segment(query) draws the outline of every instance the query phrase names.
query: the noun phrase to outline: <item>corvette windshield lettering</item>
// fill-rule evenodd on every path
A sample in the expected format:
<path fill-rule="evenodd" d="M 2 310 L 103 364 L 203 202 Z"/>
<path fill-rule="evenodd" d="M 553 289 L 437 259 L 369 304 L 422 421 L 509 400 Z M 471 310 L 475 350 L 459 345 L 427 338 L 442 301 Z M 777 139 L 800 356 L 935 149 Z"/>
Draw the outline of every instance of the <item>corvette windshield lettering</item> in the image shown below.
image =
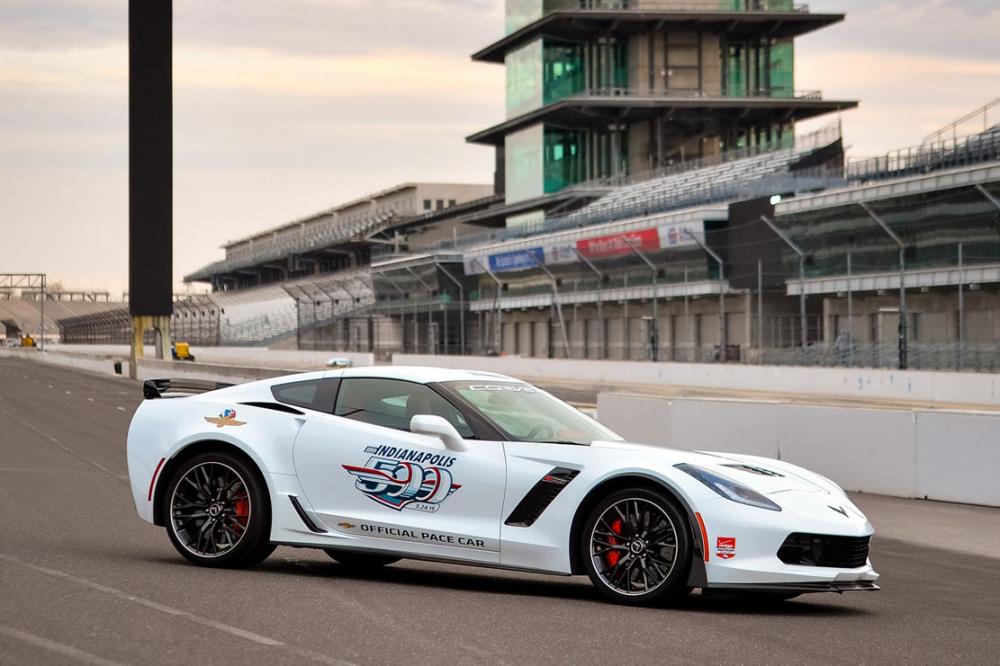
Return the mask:
<path fill-rule="evenodd" d="M 473 391 L 502 391 L 528 393 L 536 393 L 539 391 L 536 388 L 528 385 L 505 385 L 501 384 L 495 385 L 482 385 L 474 384 L 468 386 L 468 390 Z"/>

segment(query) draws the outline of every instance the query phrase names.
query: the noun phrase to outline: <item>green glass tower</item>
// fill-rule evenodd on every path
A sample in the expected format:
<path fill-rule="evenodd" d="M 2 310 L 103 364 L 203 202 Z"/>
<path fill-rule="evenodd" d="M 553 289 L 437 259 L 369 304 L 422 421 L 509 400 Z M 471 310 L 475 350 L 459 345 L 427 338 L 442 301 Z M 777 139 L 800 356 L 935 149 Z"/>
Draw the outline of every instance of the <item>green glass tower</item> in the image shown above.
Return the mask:
<path fill-rule="evenodd" d="M 733 149 L 792 142 L 795 121 L 857 106 L 854 101 L 825 100 L 819 92 L 795 90 L 794 39 L 844 19 L 842 14 L 814 13 L 787 0 L 506 0 L 506 35 L 473 55 L 473 60 L 506 66 L 506 120 L 469 137 L 469 141 L 497 148 L 499 183 L 509 205 L 544 199 L 575 184 L 609 177 L 638 176 L 663 167 Z M 538 210 L 507 219 L 508 224 L 541 216 Z"/>

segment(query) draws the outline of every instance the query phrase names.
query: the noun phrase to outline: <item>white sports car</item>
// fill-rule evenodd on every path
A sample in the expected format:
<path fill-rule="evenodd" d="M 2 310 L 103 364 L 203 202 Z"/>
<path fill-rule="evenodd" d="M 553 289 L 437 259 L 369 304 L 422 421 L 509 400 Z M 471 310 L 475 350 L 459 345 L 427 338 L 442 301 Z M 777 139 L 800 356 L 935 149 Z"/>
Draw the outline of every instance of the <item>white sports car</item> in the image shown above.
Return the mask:
<path fill-rule="evenodd" d="M 260 563 L 278 544 L 322 549 L 343 566 L 377 567 L 406 557 L 566 575 L 586 573 L 604 597 L 627 604 L 645 604 L 677 597 L 695 588 L 745 591 L 783 598 L 816 591 L 877 590 L 878 575 L 867 558 L 873 527 L 836 483 L 786 462 L 743 455 L 697 452 L 627 443 L 603 425 L 546 392 L 519 380 L 492 373 L 411 367 L 331 369 L 232 386 L 180 380 L 149 380 L 127 436 L 128 467 L 136 510 L 144 520 L 163 527 L 180 555 L 201 566 L 246 567 Z"/>

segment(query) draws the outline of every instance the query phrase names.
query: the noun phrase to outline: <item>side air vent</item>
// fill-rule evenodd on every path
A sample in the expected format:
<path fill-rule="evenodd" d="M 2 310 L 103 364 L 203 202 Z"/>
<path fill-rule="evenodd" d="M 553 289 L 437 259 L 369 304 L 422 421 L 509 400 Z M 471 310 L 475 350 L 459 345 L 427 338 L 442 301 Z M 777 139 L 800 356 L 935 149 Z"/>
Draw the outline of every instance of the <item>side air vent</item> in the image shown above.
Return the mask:
<path fill-rule="evenodd" d="M 291 414 L 298 415 L 304 415 L 304 412 L 294 407 L 280 403 L 268 402 L 244 402 L 239 404 Z"/>
<path fill-rule="evenodd" d="M 557 467 L 543 477 L 530 489 L 505 521 L 506 525 L 514 527 L 529 527 L 534 523 L 562 490 L 568 484 L 578 475 L 579 471 L 565 468 Z"/>
<path fill-rule="evenodd" d="M 305 512 L 295 495 L 289 495 L 289 499 L 294 509 L 300 518 L 309 530 L 315 533 L 325 533 L 326 531 L 318 527 L 315 523 Z"/>

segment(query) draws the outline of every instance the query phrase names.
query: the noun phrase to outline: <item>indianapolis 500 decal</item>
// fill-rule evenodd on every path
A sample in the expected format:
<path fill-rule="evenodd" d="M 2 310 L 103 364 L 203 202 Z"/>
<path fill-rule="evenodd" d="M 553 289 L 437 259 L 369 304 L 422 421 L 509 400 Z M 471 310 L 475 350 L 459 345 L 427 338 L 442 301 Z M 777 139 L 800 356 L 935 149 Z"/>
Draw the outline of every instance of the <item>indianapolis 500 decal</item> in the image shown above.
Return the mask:
<path fill-rule="evenodd" d="M 429 454 L 424 454 L 403 450 L 406 454 L 418 453 L 414 455 L 397 455 L 405 461 L 376 455 L 371 457 L 364 466 L 343 465 L 344 469 L 356 478 L 355 487 L 378 503 L 397 510 L 408 508 L 429 512 L 436 512 L 442 502 L 462 486 L 455 483 L 451 472 L 443 467 L 435 465 L 426 466 L 409 460 L 423 460 L 425 455 L 428 461 L 451 465 L 455 459 Z M 390 447 L 368 447 L 367 453 L 396 451 Z"/>

